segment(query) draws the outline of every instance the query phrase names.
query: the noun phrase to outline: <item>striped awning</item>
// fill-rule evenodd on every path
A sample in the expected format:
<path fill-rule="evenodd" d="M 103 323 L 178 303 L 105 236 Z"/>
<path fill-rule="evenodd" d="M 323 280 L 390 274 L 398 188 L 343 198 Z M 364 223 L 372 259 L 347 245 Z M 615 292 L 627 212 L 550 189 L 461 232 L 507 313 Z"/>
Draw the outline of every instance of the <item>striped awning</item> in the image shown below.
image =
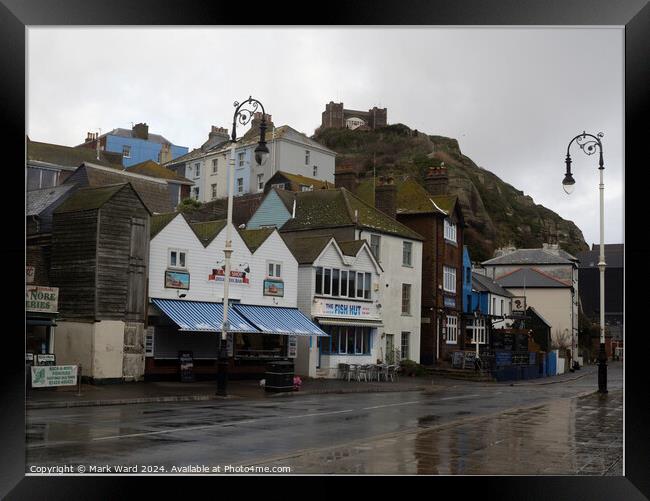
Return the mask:
<path fill-rule="evenodd" d="M 151 298 L 152 303 L 156 306 L 175 323 L 178 325 L 180 331 L 204 332 L 221 332 L 223 320 L 223 304 L 219 303 L 196 301 L 165 299 Z M 237 333 L 260 333 L 260 331 L 239 314 L 232 306 L 229 311 L 228 319 L 230 324 L 229 331 Z"/>
<path fill-rule="evenodd" d="M 330 337 L 297 308 L 264 306 L 237 304 L 233 308 L 247 320 L 262 332 L 268 334 L 300 336 L 319 336 Z"/>
<path fill-rule="evenodd" d="M 327 317 L 320 317 L 317 319 L 319 324 L 324 325 L 352 326 L 361 327 L 379 327 L 383 326 L 382 321 L 378 320 L 349 319 Z"/>

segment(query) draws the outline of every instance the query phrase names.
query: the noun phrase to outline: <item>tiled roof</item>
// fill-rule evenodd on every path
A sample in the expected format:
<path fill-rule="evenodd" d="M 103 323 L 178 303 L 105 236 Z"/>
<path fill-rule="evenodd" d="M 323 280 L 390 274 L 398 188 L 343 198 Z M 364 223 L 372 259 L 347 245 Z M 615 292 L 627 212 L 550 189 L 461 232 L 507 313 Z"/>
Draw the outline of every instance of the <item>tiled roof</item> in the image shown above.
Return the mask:
<path fill-rule="evenodd" d="M 26 216 L 39 215 L 44 210 L 65 195 L 75 185 L 71 184 L 29 191 L 26 194 Z"/>
<path fill-rule="evenodd" d="M 269 180 L 267 184 L 272 183 L 273 185 L 275 176 L 286 178 L 292 185 L 292 191 L 300 191 L 300 186 L 313 186 L 314 189 L 321 189 L 334 188 L 334 184 L 327 181 L 282 171 L 277 171 Z"/>
<path fill-rule="evenodd" d="M 154 237 L 172 221 L 175 217 L 180 214 L 176 212 L 170 213 L 153 215 L 150 220 L 150 239 Z"/>
<path fill-rule="evenodd" d="M 111 135 L 130 138 L 140 139 L 142 138 L 136 138 L 133 133 L 133 130 L 129 129 L 117 128 L 109 132 L 98 137 L 103 137 L 107 135 Z M 171 142 L 162 136 L 157 134 L 148 133 L 148 137 L 147 141 L 153 142 L 161 144 L 172 144 Z"/>
<path fill-rule="evenodd" d="M 100 160 L 96 159 L 96 150 L 83 147 L 72 147 L 27 140 L 27 162 L 34 161 L 42 162 L 72 169 L 75 169 L 85 162 L 92 162 L 109 167 L 122 169 L 121 155 L 113 155 L 108 152 L 100 151 Z"/>
<path fill-rule="evenodd" d="M 414 179 L 408 176 L 403 179 L 395 179 L 396 191 L 396 213 L 401 214 L 434 213 L 451 214 L 457 201 L 457 195 L 441 195 L 433 196 L 427 192 L 425 188 Z M 356 195 L 370 205 L 374 206 L 374 179 L 370 178 L 360 182 L 356 190 Z"/>
<path fill-rule="evenodd" d="M 73 194 L 54 211 L 56 213 L 64 213 L 98 209 L 111 199 L 117 193 L 123 189 L 129 183 L 122 183 L 108 186 L 96 187 L 89 187 L 81 188 Z"/>
<path fill-rule="evenodd" d="M 300 141 L 306 145 L 311 145 L 312 147 L 321 149 L 335 154 L 335 152 L 322 144 L 310 138 L 306 135 L 298 131 L 287 125 L 283 125 L 275 128 L 275 134 L 272 127 L 267 129 L 265 133 L 265 140 L 268 144 L 274 139 L 288 139 L 292 136 L 297 137 Z M 259 128 L 251 127 L 241 138 L 238 143 L 238 146 L 246 146 L 252 144 L 258 143 L 260 138 Z"/>
<path fill-rule="evenodd" d="M 236 227 L 247 223 L 259 206 L 264 196 L 263 192 L 254 194 L 247 194 L 233 198 L 233 223 Z M 203 203 L 198 209 L 185 212 L 186 217 L 192 222 L 201 222 L 227 218 L 227 198 L 225 198 Z"/>
<path fill-rule="evenodd" d="M 77 183 L 83 186 L 97 187 L 122 183 L 129 182 L 135 190 L 151 213 L 165 213 L 172 212 L 174 208 L 171 202 L 171 198 L 169 194 L 169 188 L 166 182 L 161 180 L 123 170 L 111 169 L 86 162 L 75 171 L 63 184 Z"/>
<path fill-rule="evenodd" d="M 489 277 L 473 272 L 472 275 L 472 287 L 479 291 L 486 291 L 498 295 L 508 297 L 514 296 L 508 291 L 503 288 Z"/>
<path fill-rule="evenodd" d="M 540 248 L 536 249 L 519 249 L 504 255 L 482 262 L 483 265 L 498 265 L 521 264 L 572 264 L 577 258 L 560 249 L 555 250 Z"/>
<path fill-rule="evenodd" d="M 257 229 L 239 229 L 238 231 L 240 235 L 244 241 L 251 252 L 254 253 L 266 240 L 275 230 L 274 228 L 261 228 Z"/>
<path fill-rule="evenodd" d="M 296 199 L 295 192 L 279 189 L 271 188 L 275 190 L 278 196 L 285 206 L 291 214 L 293 210 L 293 204 Z"/>
<path fill-rule="evenodd" d="M 366 241 L 364 240 L 356 240 L 354 241 L 349 241 L 337 242 L 343 253 L 348 256 L 356 256 L 359 251 Z"/>
<path fill-rule="evenodd" d="M 190 223 L 190 226 L 204 246 L 207 247 L 212 240 L 217 236 L 226 225 L 226 219 L 196 223 Z"/>
<path fill-rule="evenodd" d="M 605 260 L 607 268 L 622 268 L 624 264 L 624 255 L 623 244 L 612 244 L 611 246 L 605 245 Z M 595 250 L 587 251 L 576 254 L 576 257 L 579 261 L 579 268 L 588 268 L 597 267 L 600 253 L 599 248 Z"/>
<path fill-rule="evenodd" d="M 294 231 L 347 226 L 351 226 L 394 235 L 417 240 L 423 240 L 422 236 L 359 199 L 343 187 L 339 189 L 326 189 L 296 193 L 296 217 L 288 220 L 282 227 L 281 231 Z"/>
<path fill-rule="evenodd" d="M 515 271 L 498 278 L 495 280 L 501 287 L 510 288 L 564 288 L 571 287 L 571 284 L 563 282 L 534 268 L 520 268 Z"/>
<path fill-rule="evenodd" d="M 331 236 L 320 236 L 298 237 L 294 235 L 288 235 L 281 235 L 299 264 L 309 264 L 314 262 L 332 238 Z"/>
<path fill-rule="evenodd" d="M 173 171 L 163 166 L 152 160 L 146 160 L 146 161 L 136 164 L 128 168 L 128 172 L 135 173 L 176 182 L 182 184 L 194 185 L 194 182 L 184 177 L 177 174 Z"/>
<path fill-rule="evenodd" d="M 197 148 L 190 151 L 189 152 L 161 165 L 165 166 L 165 167 L 182 163 L 196 159 L 206 155 L 210 150 L 205 151 L 200 149 L 201 148 Z"/>

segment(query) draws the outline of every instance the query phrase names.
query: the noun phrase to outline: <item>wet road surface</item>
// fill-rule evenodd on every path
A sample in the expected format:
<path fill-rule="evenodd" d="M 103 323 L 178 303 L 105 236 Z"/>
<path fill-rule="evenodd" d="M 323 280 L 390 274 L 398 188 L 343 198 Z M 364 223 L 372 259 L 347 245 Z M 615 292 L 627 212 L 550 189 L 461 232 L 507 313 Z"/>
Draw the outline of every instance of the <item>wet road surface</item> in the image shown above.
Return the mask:
<path fill-rule="evenodd" d="M 296 396 L 260 401 L 221 401 L 123 405 L 119 406 L 29 410 L 27 424 L 27 474 L 31 465 L 158 465 L 158 472 L 171 473 L 173 466 L 200 465 L 287 465 L 293 473 L 549 474 L 622 474 L 622 364 L 612 364 L 609 369 L 609 394 L 575 398 L 597 388 L 596 372 L 584 369 L 584 378 L 557 384 L 491 384 L 448 380 L 428 392 Z"/>

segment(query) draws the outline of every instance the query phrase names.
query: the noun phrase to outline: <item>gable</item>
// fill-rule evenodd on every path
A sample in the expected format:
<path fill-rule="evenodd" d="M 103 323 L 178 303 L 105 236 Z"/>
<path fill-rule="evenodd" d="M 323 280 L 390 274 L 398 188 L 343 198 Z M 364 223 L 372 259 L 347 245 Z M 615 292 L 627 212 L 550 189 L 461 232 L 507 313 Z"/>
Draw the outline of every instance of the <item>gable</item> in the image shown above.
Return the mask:
<path fill-rule="evenodd" d="M 274 226 L 279 229 L 291 218 L 291 214 L 288 210 L 285 204 L 275 190 L 270 190 L 247 224 L 247 228 L 251 229 L 255 229 L 263 227 Z"/>

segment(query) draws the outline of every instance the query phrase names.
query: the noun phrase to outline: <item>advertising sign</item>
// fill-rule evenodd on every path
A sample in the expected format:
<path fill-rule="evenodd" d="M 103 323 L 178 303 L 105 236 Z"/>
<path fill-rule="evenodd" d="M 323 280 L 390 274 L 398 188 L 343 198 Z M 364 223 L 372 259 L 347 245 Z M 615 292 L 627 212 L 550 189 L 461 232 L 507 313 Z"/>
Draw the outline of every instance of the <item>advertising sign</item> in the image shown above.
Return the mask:
<path fill-rule="evenodd" d="M 456 306 L 456 301 L 455 297 L 445 296 L 444 297 L 444 306 L 450 308 L 455 308 Z"/>
<path fill-rule="evenodd" d="M 35 267 L 33 266 L 26 266 L 26 283 L 31 285 L 34 281 L 35 271 Z"/>
<path fill-rule="evenodd" d="M 284 285 L 283 281 L 274 279 L 266 279 L 263 283 L 263 296 L 271 296 L 284 297 Z"/>
<path fill-rule="evenodd" d="M 297 336 L 289 336 L 288 339 L 288 346 L 287 357 L 290 358 L 296 358 L 297 354 Z"/>
<path fill-rule="evenodd" d="M 78 366 L 74 365 L 65 365 L 61 366 L 32 366 L 31 371 L 32 387 L 36 388 L 41 387 L 66 386 L 73 386 L 77 385 L 77 370 Z"/>
<path fill-rule="evenodd" d="M 229 283 L 234 284 L 242 284 L 249 285 L 249 280 L 246 271 L 241 271 L 231 270 L 230 273 Z M 222 268 L 213 268 L 211 272 L 208 277 L 208 281 L 224 282 L 225 270 Z"/>
<path fill-rule="evenodd" d="M 55 287 L 46 287 L 31 285 L 26 286 L 26 311 L 52 313 L 57 313 L 58 309 L 58 297 L 59 289 Z"/>
<path fill-rule="evenodd" d="M 526 297 L 524 296 L 516 296 L 512 298 L 512 313 L 515 313 L 524 314 L 526 310 Z"/>
<path fill-rule="evenodd" d="M 167 288 L 182 289 L 189 290 L 190 284 L 190 275 L 188 272 L 172 271 L 165 271 L 165 287 Z"/>
<path fill-rule="evenodd" d="M 179 351 L 180 374 L 182 382 L 194 382 L 193 363 L 193 355 L 192 351 Z"/>
<path fill-rule="evenodd" d="M 44 366 L 42 365 L 52 366 L 56 365 L 55 360 L 55 355 L 53 354 L 36 354 L 36 365 L 39 365 Z"/>

